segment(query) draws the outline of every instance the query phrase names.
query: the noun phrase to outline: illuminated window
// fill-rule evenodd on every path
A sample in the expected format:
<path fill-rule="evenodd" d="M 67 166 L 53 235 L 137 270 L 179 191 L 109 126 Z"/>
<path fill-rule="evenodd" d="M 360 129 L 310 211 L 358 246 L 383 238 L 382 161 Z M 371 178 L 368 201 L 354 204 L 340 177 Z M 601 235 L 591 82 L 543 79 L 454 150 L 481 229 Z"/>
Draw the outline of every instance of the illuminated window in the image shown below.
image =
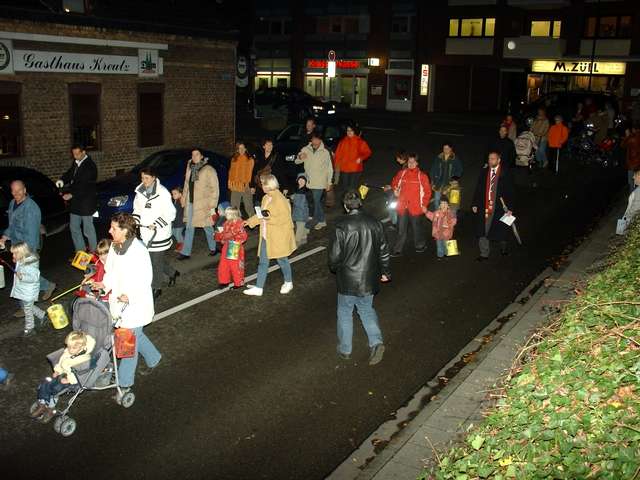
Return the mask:
<path fill-rule="evenodd" d="M 589 17 L 585 24 L 584 36 L 587 38 L 630 38 L 632 33 L 632 16 L 606 16 L 604 17 Z"/>
<path fill-rule="evenodd" d="M 470 37 L 482 36 L 482 31 L 483 19 L 462 19 L 461 26 L 461 31 L 460 36 L 467 37 L 472 36 Z"/>
<path fill-rule="evenodd" d="M 561 30 L 561 21 L 553 21 L 553 29 L 552 34 L 553 38 L 560 38 Z"/>
<path fill-rule="evenodd" d="M 485 21 L 485 27 L 484 36 L 492 37 L 494 36 L 495 26 L 495 18 L 486 18 Z"/>
<path fill-rule="evenodd" d="M 585 37 L 590 38 L 594 38 L 596 33 L 597 17 L 589 17 L 586 22 L 585 27 Z"/>
<path fill-rule="evenodd" d="M 459 35 L 459 23 L 460 23 L 458 19 L 450 19 L 449 24 L 449 35 L 450 37 L 454 37 Z"/>
<path fill-rule="evenodd" d="M 616 31 L 617 17 L 601 17 L 599 22 L 598 35 L 600 37 L 616 37 Z"/>
<path fill-rule="evenodd" d="M 550 21 L 531 21 L 531 37 L 548 37 L 550 33 L 551 23 Z"/>

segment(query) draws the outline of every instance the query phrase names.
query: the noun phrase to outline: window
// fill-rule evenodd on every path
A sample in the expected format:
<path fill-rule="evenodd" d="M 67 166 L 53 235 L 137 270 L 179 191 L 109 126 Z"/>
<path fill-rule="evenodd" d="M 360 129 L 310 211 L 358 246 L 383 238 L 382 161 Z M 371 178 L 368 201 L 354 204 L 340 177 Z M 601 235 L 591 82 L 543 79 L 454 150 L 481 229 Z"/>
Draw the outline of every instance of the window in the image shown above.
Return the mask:
<path fill-rule="evenodd" d="M 13 82 L 0 82 L 0 158 L 21 156 L 21 134 L 20 111 L 20 98 L 21 84 Z"/>
<path fill-rule="evenodd" d="M 270 34 L 273 35 L 280 35 L 284 32 L 282 32 L 283 29 L 282 20 L 274 20 L 270 22 Z"/>
<path fill-rule="evenodd" d="M 163 137 L 163 84 L 155 83 L 149 83 L 147 84 L 139 84 L 138 89 L 138 141 L 139 147 L 143 147 L 158 146 L 164 144 Z"/>
<path fill-rule="evenodd" d="M 532 21 L 531 24 L 531 33 L 530 33 L 532 37 L 547 37 L 560 38 L 561 21 L 544 20 L 542 21 Z"/>
<path fill-rule="evenodd" d="M 255 32 L 256 34 L 265 35 L 269 33 L 269 22 L 262 18 L 257 21 L 255 28 Z"/>
<path fill-rule="evenodd" d="M 350 17 L 345 19 L 344 26 L 345 33 L 358 33 L 359 31 L 359 23 L 357 18 Z"/>
<path fill-rule="evenodd" d="M 70 96 L 72 144 L 79 144 L 84 145 L 87 150 L 100 150 L 100 96 L 101 88 L 100 84 L 84 83 L 78 83 L 74 84 L 69 84 L 69 92 Z"/>
<path fill-rule="evenodd" d="M 86 9 L 85 0 L 63 0 L 62 5 L 63 11 L 67 13 L 78 13 L 82 14 L 86 13 Z"/>
<path fill-rule="evenodd" d="M 409 16 L 397 16 L 392 18 L 391 31 L 393 33 L 405 33 L 409 32 Z"/>
<path fill-rule="evenodd" d="M 333 33 L 341 33 L 342 31 L 342 22 L 340 18 L 334 18 L 331 20 L 330 27 L 330 32 Z"/>
<path fill-rule="evenodd" d="M 290 20 L 285 20 L 284 22 L 283 29 L 283 33 L 286 35 L 291 35 L 292 33 L 292 21 Z"/>
<path fill-rule="evenodd" d="M 588 17 L 585 23 L 584 37 L 588 38 L 630 38 L 632 31 L 632 20 L 631 16 L 606 16 L 602 17 Z"/>
<path fill-rule="evenodd" d="M 463 19 L 449 19 L 449 37 L 455 37 L 461 36 L 464 37 L 493 37 L 495 33 L 495 18 L 467 18 Z"/>

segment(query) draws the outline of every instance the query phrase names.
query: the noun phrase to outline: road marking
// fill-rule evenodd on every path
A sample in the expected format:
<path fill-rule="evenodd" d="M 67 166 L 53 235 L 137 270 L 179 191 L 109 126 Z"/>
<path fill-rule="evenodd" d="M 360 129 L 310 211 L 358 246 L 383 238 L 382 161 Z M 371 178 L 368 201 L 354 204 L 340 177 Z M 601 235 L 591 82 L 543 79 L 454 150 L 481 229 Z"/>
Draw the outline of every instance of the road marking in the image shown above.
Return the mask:
<path fill-rule="evenodd" d="M 373 130 L 386 131 L 390 131 L 394 132 L 397 130 L 393 128 L 380 127 L 366 126 L 361 127 L 364 129 Z"/>
<path fill-rule="evenodd" d="M 184 310 L 231 290 L 230 285 L 228 287 L 217 289 L 197 297 L 188 301 L 156 314 L 153 319 L 154 322 L 167 317 Z M 290 263 L 294 263 L 327 249 L 323 245 L 310 250 L 293 257 L 289 261 Z M 245 281 L 253 280 L 257 278 L 257 272 L 245 278 Z M 268 272 L 272 272 L 278 270 L 280 267 L 276 264 L 269 268 Z"/>
<path fill-rule="evenodd" d="M 435 135 L 450 136 L 463 137 L 466 135 L 464 134 L 454 133 L 435 131 L 428 131 L 425 133 Z"/>

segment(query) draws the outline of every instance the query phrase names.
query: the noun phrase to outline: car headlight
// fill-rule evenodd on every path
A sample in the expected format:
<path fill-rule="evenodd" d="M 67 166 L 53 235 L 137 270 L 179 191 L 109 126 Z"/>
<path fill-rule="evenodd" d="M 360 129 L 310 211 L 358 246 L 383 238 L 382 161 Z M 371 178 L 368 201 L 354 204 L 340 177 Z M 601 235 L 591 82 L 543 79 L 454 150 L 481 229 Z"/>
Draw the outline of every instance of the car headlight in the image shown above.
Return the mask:
<path fill-rule="evenodd" d="M 324 106 L 320 105 L 313 105 L 313 110 L 324 110 Z"/>
<path fill-rule="evenodd" d="M 397 206 L 397 200 L 392 200 L 394 201 L 389 202 L 388 207 L 390 209 L 395 209 Z"/>
<path fill-rule="evenodd" d="M 285 156 L 285 160 L 289 162 L 295 161 L 296 157 L 296 155 L 294 154 L 290 155 Z"/>
<path fill-rule="evenodd" d="M 108 206 L 113 207 L 120 207 L 126 204 L 128 200 L 128 195 L 123 195 L 119 196 L 111 197 L 107 203 Z"/>
<path fill-rule="evenodd" d="M 329 110 L 328 109 L 327 114 L 335 114 L 335 110 Z"/>

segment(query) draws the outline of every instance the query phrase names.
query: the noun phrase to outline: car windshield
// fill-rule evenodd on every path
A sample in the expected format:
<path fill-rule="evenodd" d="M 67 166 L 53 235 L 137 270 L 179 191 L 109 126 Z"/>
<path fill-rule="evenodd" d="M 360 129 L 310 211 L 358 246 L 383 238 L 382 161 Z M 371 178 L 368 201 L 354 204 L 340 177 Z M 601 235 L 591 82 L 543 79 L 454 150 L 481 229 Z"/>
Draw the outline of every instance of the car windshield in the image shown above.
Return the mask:
<path fill-rule="evenodd" d="M 132 169 L 131 173 L 138 175 L 143 168 L 150 167 L 154 169 L 159 177 L 164 177 L 172 175 L 180 169 L 183 168 L 187 160 L 188 154 L 183 152 L 160 152 L 150 156 Z"/>

